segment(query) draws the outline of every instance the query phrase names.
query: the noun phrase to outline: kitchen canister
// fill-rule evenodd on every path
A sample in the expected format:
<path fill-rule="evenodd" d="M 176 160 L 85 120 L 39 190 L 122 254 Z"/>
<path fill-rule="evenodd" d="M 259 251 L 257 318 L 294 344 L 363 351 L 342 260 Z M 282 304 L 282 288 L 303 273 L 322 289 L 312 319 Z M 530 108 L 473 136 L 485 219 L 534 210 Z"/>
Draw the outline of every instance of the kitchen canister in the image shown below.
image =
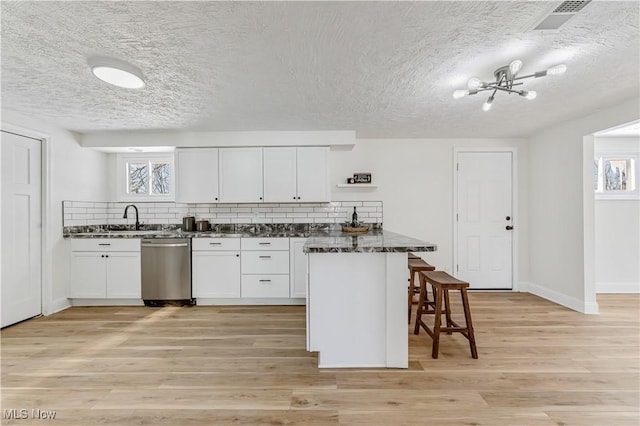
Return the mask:
<path fill-rule="evenodd" d="M 196 230 L 196 221 L 194 216 L 184 216 L 183 219 L 182 230 L 186 232 L 195 232 Z"/>
<path fill-rule="evenodd" d="M 197 220 L 197 225 L 196 227 L 198 232 L 205 232 L 210 230 L 210 224 L 208 220 L 199 220 L 198 222 Z"/>

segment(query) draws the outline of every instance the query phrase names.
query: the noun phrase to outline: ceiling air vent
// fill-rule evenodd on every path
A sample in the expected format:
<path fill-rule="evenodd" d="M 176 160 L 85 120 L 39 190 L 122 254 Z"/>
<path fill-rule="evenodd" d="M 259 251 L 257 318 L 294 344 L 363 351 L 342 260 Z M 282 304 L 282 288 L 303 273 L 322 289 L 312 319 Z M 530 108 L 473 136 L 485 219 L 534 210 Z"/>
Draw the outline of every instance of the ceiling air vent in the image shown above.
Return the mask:
<path fill-rule="evenodd" d="M 565 1 L 554 8 L 552 12 L 547 15 L 536 24 L 532 29 L 535 31 L 552 31 L 557 30 L 586 6 L 592 0 L 586 0 L 582 1 Z"/>

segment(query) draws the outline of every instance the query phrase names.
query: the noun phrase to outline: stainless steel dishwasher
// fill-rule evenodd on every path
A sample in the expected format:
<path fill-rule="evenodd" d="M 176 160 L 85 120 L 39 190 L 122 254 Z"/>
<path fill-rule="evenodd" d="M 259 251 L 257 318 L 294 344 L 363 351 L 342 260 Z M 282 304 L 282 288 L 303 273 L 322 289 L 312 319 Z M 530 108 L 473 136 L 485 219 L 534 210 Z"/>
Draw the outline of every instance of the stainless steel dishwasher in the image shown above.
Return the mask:
<path fill-rule="evenodd" d="M 177 239 L 173 238 L 167 239 L 158 238 L 156 239 L 142 239 L 141 246 L 142 298 L 146 305 L 156 306 L 168 303 L 193 304 L 191 282 L 191 239 Z"/>

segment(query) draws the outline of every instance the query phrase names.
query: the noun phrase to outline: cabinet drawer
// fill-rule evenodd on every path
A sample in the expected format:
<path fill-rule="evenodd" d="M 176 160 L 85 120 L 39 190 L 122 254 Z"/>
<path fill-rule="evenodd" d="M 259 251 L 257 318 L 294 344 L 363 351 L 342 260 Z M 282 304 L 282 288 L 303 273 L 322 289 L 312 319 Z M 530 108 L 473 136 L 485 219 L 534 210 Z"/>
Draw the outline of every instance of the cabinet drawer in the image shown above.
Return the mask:
<path fill-rule="evenodd" d="M 257 298 L 263 297 L 284 298 L 289 298 L 289 275 L 243 275 L 241 283 L 241 297 L 246 298 L 256 297 Z"/>
<path fill-rule="evenodd" d="M 79 239 L 71 239 L 71 251 L 115 251 L 138 252 L 140 251 L 140 239 L 136 238 L 99 238 Z"/>
<path fill-rule="evenodd" d="M 240 251 L 240 238 L 192 238 L 192 251 Z"/>
<path fill-rule="evenodd" d="M 243 251 L 241 254 L 241 269 L 243 274 L 289 274 L 289 251 Z"/>
<path fill-rule="evenodd" d="M 241 246 L 242 250 L 289 250 L 289 238 L 241 238 Z"/>

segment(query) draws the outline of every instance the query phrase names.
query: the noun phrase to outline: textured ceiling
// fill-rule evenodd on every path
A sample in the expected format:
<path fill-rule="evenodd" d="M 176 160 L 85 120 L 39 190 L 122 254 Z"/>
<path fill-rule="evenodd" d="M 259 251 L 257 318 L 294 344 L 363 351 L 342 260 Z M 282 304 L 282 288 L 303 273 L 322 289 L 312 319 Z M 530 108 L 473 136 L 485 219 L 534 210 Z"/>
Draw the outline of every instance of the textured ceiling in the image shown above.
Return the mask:
<path fill-rule="evenodd" d="M 555 33 L 537 33 L 528 29 L 560 2 L 223 2 L 1 1 L 2 108 L 35 117 L 81 133 L 128 130 L 248 131 L 253 130 L 355 130 L 358 137 L 522 137 L 554 123 L 580 116 L 640 95 L 639 2 L 594 1 Z M 564 76 L 527 80 L 523 88 L 539 92 L 535 101 L 498 92 L 490 112 L 481 111 L 484 94 L 454 100 L 451 93 L 473 76 L 491 80 L 495 69 L 517 58 L 523 60 L 526 74 L 563 62 L 569 67 Z M 111 56 L 131 63 L 143 70 L 148 86 L 139 91 L 114 88 L 94 78 L 86 62 L 92 56 Z"/>

